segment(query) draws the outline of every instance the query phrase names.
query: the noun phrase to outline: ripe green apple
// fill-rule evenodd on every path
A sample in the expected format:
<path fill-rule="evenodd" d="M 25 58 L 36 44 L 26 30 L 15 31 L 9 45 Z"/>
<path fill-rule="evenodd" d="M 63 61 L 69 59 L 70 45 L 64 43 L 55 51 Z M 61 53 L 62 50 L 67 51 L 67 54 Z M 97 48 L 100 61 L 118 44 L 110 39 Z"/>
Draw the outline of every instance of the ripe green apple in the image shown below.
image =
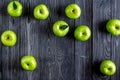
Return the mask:
<path fill-rule="evenodd" d="M 81 8 L 76 4 L 70 4 L 65 8 L 65 12 L 67 17 L 72 19 L 76 19 L 80 17 L 81 13 Z"/>
<path fill-rule="evenodd" d="M 100 69 L 101 73 L 103 73 L 105 75 L 110 76 L 115 74 L 116 70 L 116 66 L 114 62 L 110 60 L 103 60 L 100 65 Z"/>
<path fill-rule="evenodd" d="M 89 27 L 84 25 L 80 25 L 82 26 L 79 26 L 75 29 L 74 34 L 75 39 L 81 41 L 85 41 L 89 39 L 91 35 L 91 31 Z"/>
<path fill-rule="evenodd" d="M 106 27 L 108 32 L 115 36 L 116 36 L 120 35 L 120 20 L 116 19 L 112 19 L 108 21 Z"/>
<path fill-rule="evenodd" d="M 10 30 L 7 30 L 3 32 L 1 36 L 1 43 L 2 41 L 3 45 L 8 46 L 14 46 L 16 44 L 17 38 L 16 33 L 14 31 Z"/>
<path fill-rule="evenodd" d="M 24 70 L 28 70 L 31 71 L 36 69 L 37 65 L 36 59 L 32 56 L 28 55 L 24 56 L 21 58 L 21 65 Z"/>
<path fill-rule="evenodd" d="M 65 21 L 59 20 L 60 21 L 56 21 L 53 26 L 53 32 L 56 36 L 60 37 L 64 37 L 69 31 L 69 26 Z"/>
<path fill-rule="evenodd" d="M 7 11 L 10 16 L 14 17 L 18 17 L 22 15 L 22 10 L 23 8 L 21 3 L 17 1 L 12 1 L 8 4 L 7 9 Z"/>
<path fill-rule="evenodd" d="M 48 7 L 44 4 L 41 4 L 37 5 L 34 9 L 34 16 L 36 19 L 43 20 L 47 19 L 49 15 L 49 12 Z"/>

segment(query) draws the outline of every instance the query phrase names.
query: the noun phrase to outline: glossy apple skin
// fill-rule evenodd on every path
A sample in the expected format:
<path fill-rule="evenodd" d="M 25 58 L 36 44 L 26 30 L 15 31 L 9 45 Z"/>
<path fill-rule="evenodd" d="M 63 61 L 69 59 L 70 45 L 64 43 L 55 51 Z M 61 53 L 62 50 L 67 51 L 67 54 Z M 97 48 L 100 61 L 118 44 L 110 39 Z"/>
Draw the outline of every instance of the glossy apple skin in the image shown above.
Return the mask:
<path fill-rule="evenodd" d="M 47 19 L 49 15 L 49 11 L 48 7 L 44 4 L 41 4 L 37 5 L 34 9 L 34 17 L 39 20 L 43 20 Z"/>
<path fill-rule="evenodd" d="M 106 27 L 108 32 L 113 35 L 115 36 L 119 36 L 120 34 L 120 20 L 116 19 L 112 19 L 108 21 Z"/>
<path fill-rule="evenodd" d="M 61 37 L 62 37 L 66 36 L 69 31 L 69 26 L 66 22 L 61 20 L 57 21 L 56 21 L 53 26 L 53 32 L 56 36 Z M 62 30 L 59 28 L 63 25 L 64 25 L 68 26 L 66 29 Z"/>
<path fill-rule="evenodd" d="M 100 69 L 101 73 L 103 73 L 105 75 L 110 76 L 115 74 L 116 70 L 116 66 L 114 62 L 110 60 L 103 60 L 100 65 Z"/>
<path fill-rule="evenodd" d="M 14 46 L 16 44 L 17 38 L 16 33 L 14 31 L 10 30 L 7 30 L 3 32 L 1 36 L 1 41 L 3 45 L 8 46 Z"/>
<path fill-rule="evenodd" d="M 21 3 L 17 1 L 13 1 L 12 1 L 8 4 L 7 9 L 7 11 L 10 16 L 14 17 L 18 17 L 22 15 L 22 12 L 23 8 Z M 13 4 L 14 2 L 16 2 L 14 3 L 18 6 L 17 7 L 15 10 Z"/>
<path fill-rule="evenodd" d="M 21 59 L 21 65 L 24 70 L 32 71 L 36 69 L 37 65 L 36 59 L 32 56 L 28 55 L 27 56 L 23 56 Z"/>
<path fill-rule="evenodd" d="M 80 17 L 81 13 L 81 8 L 76 4 L 69 4 L 65 9 L 65 13 L 68 18 L 72 19 L 76 19 Z"/>
<path fill-rule="evenodd" d="M 91 31 L 89 27 L 85 25 L 80 25 L 82 26 L 79 26 L 75 29 L 74 34 L 75 39 L 79 41 L 87 41 L 91 36 Z"/>

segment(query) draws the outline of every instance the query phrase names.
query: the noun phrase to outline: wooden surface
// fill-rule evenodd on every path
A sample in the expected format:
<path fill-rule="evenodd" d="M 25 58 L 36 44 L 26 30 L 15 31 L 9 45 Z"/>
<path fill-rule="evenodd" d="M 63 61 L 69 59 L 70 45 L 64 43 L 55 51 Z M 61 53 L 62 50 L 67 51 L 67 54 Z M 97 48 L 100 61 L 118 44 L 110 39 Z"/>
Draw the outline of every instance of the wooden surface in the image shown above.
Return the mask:
<path fill-rule="evenodd" d="M 24 10 L 24 12 L 22 16 L 18 18 L 13 18 L 8 15 L 6 10 L 7 4 L 12 0 L 0 0 L 0 34 L 4 31 L 8 29 L 12 29 L 13 30 L 17 33 L 18 39 L 17 44 L 13 47 L 4 47 L 0 41 L 0 80 L 120 80 L 120 36 L 116 37 L 112 36 L 106 31 L 105 26 L 107 21 L 112 18 L 120 18 L 120 0 L 18 0 L 23 4 Z M 84 42 L 80 42 L 75 40 L 73 36 L 74 28 L 79 25 L 89 25 L 92 31 L 92 36 L 89 41 Z M 51 29 L 53 24 L 56 20 L 63 20 L 67 22 L 70 26 L 71 29 L 69 33 L 66 37 L 63 38 L 55 37 Z M 99 66 L 100 62 L 105 59 L 111 59 L 116 62 L 117 67 L 117 71 L 115 75 L 110 77 L 101 75 L 99 71 Z M 31 72 L 29 71 L 25 71 L 21 68 L 20 63 L 20 58 L 25 55 L 34 55 L 37 60 L 38 65 L 36 70 Z M 33 14 L 33 10 L 36 5 L 41 4 L 39 3 L 43 3 L 48 6 L 50 11 L 50 15 L 48 19 L 44 21 L 41 21 L 34 19 Z M 75 20 L 71 20 L 66 17 L 64 11 L 65 7 L 70 3 L 74 3 L 78 4 L 81 8 L 82 10 L 82 14 L 80 18 Z"/>

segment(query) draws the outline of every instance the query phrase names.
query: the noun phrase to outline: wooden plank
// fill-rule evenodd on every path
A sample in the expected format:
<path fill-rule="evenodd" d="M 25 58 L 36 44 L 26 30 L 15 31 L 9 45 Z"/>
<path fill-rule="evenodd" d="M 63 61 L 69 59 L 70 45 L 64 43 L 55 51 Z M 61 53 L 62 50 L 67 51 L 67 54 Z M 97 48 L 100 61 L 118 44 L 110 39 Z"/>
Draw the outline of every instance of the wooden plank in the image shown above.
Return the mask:
<path fill-rule="evenodd" d="M 120 37 L 118 36 L 119 37 L 112 36 L 111 43 L 111 50 L 112 54 L 111 55 L 111 59 L 115 62 L 117 67 L 116 74 L 110 78 L 112 79 L 110 80 L 118 80 L 120 77 L 119 78 L 120 72 L 120 61 L 119 63 L 120 59 L 120 53 L 119 55 L 120 51 L 119 47 L 120 45 Z M 111 0 L 112 5 L 113 3 L 111 10 L 112 8 L 112 13 L 111 11 L 112 15 L 112 18 L 115 18 L 120 19 L 119 15 L 120 13 L 120 9 L 119 11 L 120 4 L 119 6 L 120 1 L 118 0 Z"/>
<path fill-rule="evenodd" d="M 2 80 L 6 80 L 11 79 L 12 70 L 11 69 L 12 64 L 10 64 L 10 63 L 13 58 L 14 50 L 12 54 L 10 51 L 10 48 L 8 47 L 2 46 L 1 51 L 1 52 L 2 66 L 1 64 L 2 72 Z M 9 20 L 9 16 L 7 14 L 6 9 L 8 1 L 1 0 L 3 1 L 1 2 L 0 3 L 2 3 L 1 6 L 2 7 L 1 10 L 1 17 L 2 15 L 1 20 L 1 33 L 6 30 L 9 29 L 10 24 Z M 14 49 L 15 49 L 15 47 L 11 48 Z"/>
<path fill-rule="evenodd" d="M 2 5 L 3 7 L 2 2 L 4 1 L 1 0 L 0 5 L 0 28 L 2 25 L 1 26 L 2 22 L 2 16 L 1 13 L 2 15 L 1 9 L 2 11 Z M 2 57 L 0 57 L 0 80 L 2 80 Z M 2 50 L 2 44 L 0 42 L 0 56 L 2 56 L 1 52 Z M 1 28 L 0 30 L 0 34 L 2 32 Z"/>
<path fill-rule="evenodd" d="M 92 36 L 88 41 L 84 42 L 79 41 L 75 41 L 75 70 L 76 76 L 75 74 L 76 79 L 74 80 L 92 80 Z M 92 0 L 75 0 L 75 4 L 76 3 L 80 6 L 82 10 L 82 14 L 80 18 L 75 20 L 75 27 L 79 26 L 80 25 L 85 25 L 89 26 L 92 31 L 92 14 L 93 16 L 92 7 L 93 9 L 92 4 L 93 4 Z"/>
<path fill-rule="evenodd" d="M 115 6 L 114 8 L 114 5 L 113 0 L 93 0 L 93 67 L 94 65 L 93 70 L 93 80 L 111 80 L 111 79 L 110 77 L 106 76 L 104 76 L 100 73 L 99 66 L 102 60 L 108 59 L 112 59 L 111 58 L 113 54 L 112 52 L 113 48 L 111 47 L 112 45 L 112 38 L 110 34 L 106 31 L 106 24 L 109 19 L 111 19 L 114 11 Z M 113 80 L 118 80 L 116 79 L 112 79 Z"/>

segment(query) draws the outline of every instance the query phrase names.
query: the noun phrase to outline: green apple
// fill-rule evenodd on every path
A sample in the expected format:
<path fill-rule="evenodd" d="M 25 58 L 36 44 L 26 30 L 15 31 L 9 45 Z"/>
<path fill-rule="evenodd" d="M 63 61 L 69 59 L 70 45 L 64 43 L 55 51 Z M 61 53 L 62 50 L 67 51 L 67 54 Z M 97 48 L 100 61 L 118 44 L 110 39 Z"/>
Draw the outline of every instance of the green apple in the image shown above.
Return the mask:
<path fill-rule="evenodd" d="M 47 19 L 49 15 L 49 12 L 48 7 L 44 4 L 41 4 L 37 5 L 34 9 L 34 16 L 36 19 L 43 20 Z"/>
<path fill-rule="evenodd" d="M 16 33 L 14 31 L 10 30 L 7 30 L 3 32 L 1 36 L 1 43 L 2 41 L 3 45 L 8 46 L 14 46 L 16 44 L 17 38 Z"/>
<path fill-rule="evenodd" d="M 114 62 L 110 60 L 103 60 L 100 65 L 100 69 L 101 73 L 103 73 L 105 75 L 110 76 L 115 74 L 116 70 L 116 66 Z"/>
<path fill-rule="evenodd" d="M 81 8 L 76 4 L 70 4 L 65 8 L 65 12 L 67 17 L 72 19 L 76 19 L 80 17 L 81 13 Z"/>
<path fill-rule="evenodd" d="M 12 1 L 8 4 L 7 9 L 7 11 L 10 16 L 14 17 L 18 17 L 22 15 L 22 10 L 23 8 L 21 3 L 17 1 Z"/>
<path fill-rule="evenodd" d="M 21 58 L 21 65 L 24 70 L 32 71 L 36 69 L 37 65 L 36 59 L 32 56 L 28 55 L 24 56 Z"/>
<path fill-rule="evenodd" d="M 116 19 L 112 19 L 108 21 L 106 27 L 108 32 L 115 36 L 116 36 L 120 35 L 120 20 Z"/>
<path fill-rule="evenodd" d="M 59 20 L 60 21 L 56 21 L 53 26 L 53 32 L 56 36 L 60 37 L 64 37 L 69 31 L 69 26 L 65 21 Z"/>
<path fill-rule="evenodd" d="M 89 27 L 85 25 L 80 25 L 82 26 L 79 26 L 75 29 L 74 34 L 75 39 L 81 41 L 85 41 L 89 39 L 91 35 L 91 31 Z"/>

